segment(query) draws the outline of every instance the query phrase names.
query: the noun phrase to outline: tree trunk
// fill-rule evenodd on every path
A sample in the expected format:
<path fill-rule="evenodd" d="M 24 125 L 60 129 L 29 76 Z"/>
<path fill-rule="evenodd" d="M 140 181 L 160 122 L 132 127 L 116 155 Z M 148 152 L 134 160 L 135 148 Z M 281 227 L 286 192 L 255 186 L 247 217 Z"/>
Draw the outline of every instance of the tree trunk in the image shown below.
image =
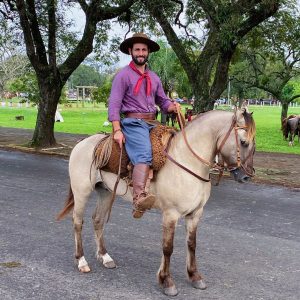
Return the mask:
<path fill-rule="evenodd" d="M 40 96 L 41 98 L 38 104 L 38 111 L 36 124 L 34 132 L 33 137 L 29 144 L 35 147 L 48 147 L 57 145 L 55 140 L 54 133 L 55 114 L 61 93 L 63 85 L 59 80 L 53 80 L 52 82 L 48 79 L 39 82 L 39 89 L 41 94 Z"/>
<path fill-rule="evenodd" d="M 281 117 L 281 121 L 282 123 L 283 119 L 287 118 L 288 110 L 288 108 L 289 102 L 285 102 L 283 101 L 281 102 L 282 104 Z"/>

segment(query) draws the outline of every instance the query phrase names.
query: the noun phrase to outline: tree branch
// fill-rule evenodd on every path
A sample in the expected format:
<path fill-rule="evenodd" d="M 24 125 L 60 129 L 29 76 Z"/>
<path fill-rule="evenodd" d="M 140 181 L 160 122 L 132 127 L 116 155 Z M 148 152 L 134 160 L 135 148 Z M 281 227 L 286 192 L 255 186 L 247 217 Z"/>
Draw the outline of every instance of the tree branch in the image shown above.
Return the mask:
<path fill-rule="evenodd" d="M 179 59 L 187 75 L 191 81 L 195 79 L 197 75 L 196 70 L 187 54 L 184 46 L 177 36 L 175 32 L 164 14 L 161 9 L 158 9 L 159 3 L 157 2 L 151 3 L 148 1 L 144 0 L 145 5 L 152 16 L 157 20 L 164 32 L 166 36 L 169 43 Z"/>
<path fill-rule="evenodd" d="M 86 22 L 82 38 L 81 39 L 76 47 L 69 55 L 63 64 L 59 66 L 59 70 L 62 80 L 66 81 L 72 73 L 88 55 L 92 52 L 93 48 L 93 40 L 96 32 L 96 28 L 97 22 L 103 21 L 109 19 L 116 17 L 130 8 L 130 7 L 136 0 L 130 0 L 125 2 L 124 4 L 117 7 L 100 7 L 100 0 L 93 0 L 89 6 L 85 11 L 86 17 Z M 80 1 L 84 7 L 84 1 Z"/>
<path fill-rule="evenodd" d="M 48 11 L 48 44 L 49 60 L 49 64 L 53 70 L 56 68 L 56 29 L 57 27 L 56 22 L 56 18 L 55 14 L 56 10 L 56 4 L 54 0 L 49 0 L 47 1 Z"/>
<path fill-rule="evenodd" d="M 253 8 L 249 11 L 250 15 L 247 19 L 240 24 L 239 28 L 236 33 L 237 37 L 241 38 L 245 36 L 250 30 L 271 16 L 279 9 L 279 5 L 280 1 L 278 0 L 277 1 L 273 1 L 270 3 L 261 3 L 261 5 L 257 7 L 257 6 Z"/>

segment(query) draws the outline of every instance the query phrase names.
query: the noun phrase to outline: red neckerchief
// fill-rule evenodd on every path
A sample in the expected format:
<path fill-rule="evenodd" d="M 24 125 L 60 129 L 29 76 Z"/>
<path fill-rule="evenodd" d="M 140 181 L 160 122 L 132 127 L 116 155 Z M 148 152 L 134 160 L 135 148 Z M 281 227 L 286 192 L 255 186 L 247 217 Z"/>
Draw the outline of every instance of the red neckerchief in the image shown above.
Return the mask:
<path fill-rule="evenodd" d="M 136 67 L 133 61 L 132 60 L 129 64 L 130 68 L 140 75 L 140 77 L 138 80 L 134 89 L 134 94 L 136 95 L 138 94 L 142 83 L 145 78 L 146 78 L 147 82 L 147 86 L 146 93 L 148 97 L 151 93 L 151 79 L 149 75 L 148 71 L 146 71 L 143 73 L 140 72 Z"/>

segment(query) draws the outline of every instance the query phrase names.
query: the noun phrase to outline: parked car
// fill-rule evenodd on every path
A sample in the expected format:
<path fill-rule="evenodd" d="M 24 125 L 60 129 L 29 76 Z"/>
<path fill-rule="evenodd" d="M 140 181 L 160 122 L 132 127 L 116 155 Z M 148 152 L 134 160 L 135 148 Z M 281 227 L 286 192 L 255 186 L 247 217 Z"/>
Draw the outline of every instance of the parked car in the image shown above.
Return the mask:
<path fill-rule="evenodd" d="M 222 105 L 226 104 L 227 101 L 226 98 L 219 98 L 221 99 L 217 99 L 216 102 L 217 103 L 220 105 Z"/>
<path fill-rule="evenodd" d="M 183 99 L 177 98 L 174 99 L 174 100 L 179 103 L 182 103 L 183 101 Z"/>

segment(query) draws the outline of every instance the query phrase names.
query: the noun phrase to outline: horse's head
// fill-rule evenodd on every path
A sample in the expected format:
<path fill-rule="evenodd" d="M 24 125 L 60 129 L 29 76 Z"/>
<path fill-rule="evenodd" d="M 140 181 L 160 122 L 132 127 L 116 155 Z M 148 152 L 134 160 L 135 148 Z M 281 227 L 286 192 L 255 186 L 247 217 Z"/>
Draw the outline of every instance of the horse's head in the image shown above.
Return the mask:
<path fill-rule="evenodd" d="M 230 127 L 224 127 L 224 130 L 218 140 L 218 147 L 217 152 L 221 159 L 223 165 L 228 169 L 235 180 L 242 183 L 247 181 L 254 175 L 253 162 L 253 158 L 255 150 L 255 123 L 253 119 L 252 114 L 247 111 L 247 109 L 239 109 L 235 111 Z"/>

